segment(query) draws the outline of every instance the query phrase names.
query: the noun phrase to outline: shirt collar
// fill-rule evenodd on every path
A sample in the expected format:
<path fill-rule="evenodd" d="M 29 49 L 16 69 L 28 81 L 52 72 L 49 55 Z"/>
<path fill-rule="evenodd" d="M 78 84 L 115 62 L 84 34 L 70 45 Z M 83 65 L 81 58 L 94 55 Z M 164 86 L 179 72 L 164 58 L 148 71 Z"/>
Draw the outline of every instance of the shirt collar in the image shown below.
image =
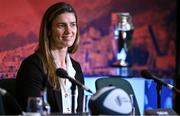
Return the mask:
<path fill-rule="evenodd" d="M 66 57 L 67 67 L 67 72 L 70 77 L 75 78 L 75 76 L 76 72 L 72 64 L 72 62 L 70 58 L 70 55 L 68 53 Z"/>
<path fill-rule="evenodd" d="M 69 54 L 67 53 L 66 57 L 66 61 L 67 65 L 66 69 L 69 76 L 75 79 L 75 76 L 76 72 L 72 64 L 71 59 Z M 59 66 L 58 61 L 56 61 L 56 55 L 53 50 L 52 52 L 51 50 L 51 52 L 53 56 L 55 61 L 54 61 L 56 65 L 56 68 L 60 68 L 60 64 Z"/>

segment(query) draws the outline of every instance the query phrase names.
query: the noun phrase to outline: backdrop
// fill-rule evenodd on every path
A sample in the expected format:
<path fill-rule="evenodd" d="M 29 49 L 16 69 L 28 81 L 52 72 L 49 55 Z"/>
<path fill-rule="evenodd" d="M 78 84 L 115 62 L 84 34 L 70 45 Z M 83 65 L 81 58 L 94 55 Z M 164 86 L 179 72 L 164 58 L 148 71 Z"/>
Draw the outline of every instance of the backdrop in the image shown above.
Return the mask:
<path fill-rule="evenodd" d="M 131 66 L 130 68 L 135 76 L 138 76 L 140 71 L 145 68 L 154 71 L 159 77 L 166 78 L 173 78 L 174 76 L 176 64 L 175 60 L 176 52 L 175 40 L 176 38 L 176 0 L 106 0 L 64 0 L 66 2 L 72 4 L 78 13 L 80 26 L 81 38 L 80 46 L 76 54 L 72 55 L 72 56 L 79 61 L 86 76 L 97 75 L 117 75 L 116 70 L 110 66 L 114 57 L 112 46 L 113 32 L 111 28 L 111 17 L 113 12 L 128 12 L 132 15 L 133 23 L 135 27 L 131 47 Z M 43 14 L 48 7 L 52 4 L 63 0 L 4 0 L 0 0 L 0 69 L 0 78 L 14 78 L 22 60 L 30 54 L 33 53 L 37 45 L 40 21 Z"/>

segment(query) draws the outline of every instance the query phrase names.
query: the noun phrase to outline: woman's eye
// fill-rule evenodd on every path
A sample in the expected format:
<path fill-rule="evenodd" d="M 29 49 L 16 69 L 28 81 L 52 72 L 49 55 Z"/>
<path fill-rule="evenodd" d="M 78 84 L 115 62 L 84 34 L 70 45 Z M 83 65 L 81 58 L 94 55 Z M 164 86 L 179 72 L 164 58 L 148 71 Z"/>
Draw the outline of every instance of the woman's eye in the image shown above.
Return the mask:
<path fill-rule="evenodd" d="M 63 24 L 59 24 L 58 27 L 63 28 L 66 26 Z"/>
<path fill-rule="evenodd" d="M 76 27 L 76 23 L 71 23 L 71 27 Z"/>

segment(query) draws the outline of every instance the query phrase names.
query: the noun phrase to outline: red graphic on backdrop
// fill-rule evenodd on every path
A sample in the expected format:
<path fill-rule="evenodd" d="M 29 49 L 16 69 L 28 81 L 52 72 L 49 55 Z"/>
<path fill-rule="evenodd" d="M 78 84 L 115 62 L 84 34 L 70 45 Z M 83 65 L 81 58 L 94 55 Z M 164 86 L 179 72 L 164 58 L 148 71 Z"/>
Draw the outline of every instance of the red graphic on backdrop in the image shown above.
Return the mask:
<path fill-rule="evenodd" d="M 128 0 L 93 0 L 89 1 L 83 0 L 84 1 L 74 0 L 75 1 L 67 0 L 63 0 L 73 5 L 78 12 L 81 35 L 81 44 L 77 53 L 73 55 L 80 63 L 85 75 L 116 75 L 116 70 L 109 65 L 113 60 L 113 54 L 112 45 L 113 33 L 111 29 L 111 14 L 114 12 L 130 12 L 133 18 L 133 22 L 135 27 L 132 40 L 130 58 L 131 66 L 130 68 L 135 76 L 138 76 L 140 71 L 145 68 L 147 68 L 156 72 L 163 77 L 172 78 L 175 71 L 175 60 L 176 52 L 175 48 L 176 30 L 176 1 L 162 0 L 150 0 L 152 1 L 136 0 L 132 1 Z M 39 28 L 41 17 L 48 6 L 59 0 L 52 1 L 46 0 L 42 1 L 32 0 L 18 0 L 14 1 L 6 0 L 2 0 L 0 6 L 0 69 L 0 78 L 14 78 L 22 60 L 34 51 L 37 45 Z"/>

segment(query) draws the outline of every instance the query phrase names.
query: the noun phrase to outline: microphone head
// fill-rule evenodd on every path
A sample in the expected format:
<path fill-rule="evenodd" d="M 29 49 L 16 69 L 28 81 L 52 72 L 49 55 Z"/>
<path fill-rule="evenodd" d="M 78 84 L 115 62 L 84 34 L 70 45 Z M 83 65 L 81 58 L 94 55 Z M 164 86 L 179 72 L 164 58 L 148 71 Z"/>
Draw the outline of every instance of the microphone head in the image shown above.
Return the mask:
<path fill-rule="evenodd" d="M 0 95 L 4 95 L 8 93 L 7 92 L 5 89 L 1 88 L 0 89 Z"/>
<path fill-rule="evenodd" d="M 142 76 L 147 79 L 151 79 L 152 78 L 152 74 L 147 70 L 142 70 L 141 73 Z"/>
<path fill-rule="evenodd" d="M 62 78 L 64 78 L 68 77 L 68 75 L 67 71 L 62 68 L 58 68 L 56 71 L 56 75 Z"/>

